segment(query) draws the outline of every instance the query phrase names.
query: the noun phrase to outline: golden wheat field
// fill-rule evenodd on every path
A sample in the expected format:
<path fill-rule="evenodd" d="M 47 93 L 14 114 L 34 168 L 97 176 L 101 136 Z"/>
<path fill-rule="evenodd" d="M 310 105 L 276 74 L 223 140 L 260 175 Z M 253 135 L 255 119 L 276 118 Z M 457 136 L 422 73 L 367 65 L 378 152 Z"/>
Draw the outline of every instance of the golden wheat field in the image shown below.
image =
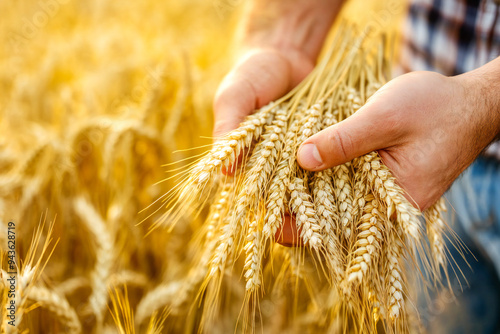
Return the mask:
<path fill-rule="evenodd" d="M 221 183 L 208 195 L 215 204 L 202 203 L 192 210 L 168 211 L 158 199 L 179 185 L 179 180 L 170 175 L 191 169 L 189 157 L 206 152 L 212 143 L 212 100 L 218 84 L 233 62 L 237 44 L 233 37 L 245 6 L 245 0 L 128 1 L 27 0 L 20 2 L 0 2 L 0 90 L 0 240 L 2 252 L 2 333 L 225 333 L 248 331 L 271 333 L 362 332 L 368 328 L 389 332 L 418 327 L 410 310 L 402 323 L 394 327 L 377 324 L 378 319 L 398 317 L 391 307 L 384 316 L 371 290 L 358 293 L 373 304 L 358 306 L 373 313 L 374 317 L 351 326 L 354 314 L 336 302 L 340 297 L 326 288 L 328 279 L 315 274 L 323 268 L 303 253 L 296 257 L 287 248 L 277 245 L 270 248 L 262 274 L 269 282 L 265 290 L 249 290 L 248 278 L 255 268 L 246 264 L 244 255 L 219 273 L 218 283 L 212 286 L 198 269 L 203 266 L 207 235 L 214 232 L 203 222 L 217 213 L 217 204 L 238 200 L 227 196 L 232 184 Z M 404 2 L 350 0 L 337 21 L 371 26 L 374 35 L 379 31 L 397 34 L 405 9 Z M 176 224 L 154 228 L 157 221 L 175 219 Z M 259 221 L 244 232 L 253 236 Z M 391 290 L 392 297 L 402 294 Z"/>

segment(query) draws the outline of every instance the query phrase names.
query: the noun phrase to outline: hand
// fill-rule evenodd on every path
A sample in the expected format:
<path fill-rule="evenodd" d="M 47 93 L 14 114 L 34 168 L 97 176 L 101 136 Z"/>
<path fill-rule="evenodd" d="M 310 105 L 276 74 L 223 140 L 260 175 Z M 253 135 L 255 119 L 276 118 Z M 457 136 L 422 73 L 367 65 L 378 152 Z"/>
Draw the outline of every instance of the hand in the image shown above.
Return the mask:
<path fill-rule="evenodd" d="M 423 211 L 433 204 L 450 186 L 453 182 L 494 138 L 499 129 L 498 107 L 494 110 L 484 87 L 490 84 L 489 80 L 474 73 L 453 77 L 447 77 L 431 72 L 414 72 L 399 77 L 389 82 L 370 98 L 364 106 L 348 119 L 322 131 L 306 140 L 299 149 L 297 158 L 300 165 L 307 170 L 318 171 L 344 163 L 364 154 L 377 150 L 385 164 L 390 168 L 398 182 L 407 193 L 408 199 Z"/>
<path fill-rule="evenodd" d="M 250 114 L 255 110 L 284 95 L 306 77 L 313 68 L 315 62 L 301 51 L 292 49 L 282 50 L 270 48 L 254 49 L 247 52 L 240 62 L 226 76 L 218 88 L 214 101 L 215 123 L 213 132 L 215 139 L 234 129 Z"/>

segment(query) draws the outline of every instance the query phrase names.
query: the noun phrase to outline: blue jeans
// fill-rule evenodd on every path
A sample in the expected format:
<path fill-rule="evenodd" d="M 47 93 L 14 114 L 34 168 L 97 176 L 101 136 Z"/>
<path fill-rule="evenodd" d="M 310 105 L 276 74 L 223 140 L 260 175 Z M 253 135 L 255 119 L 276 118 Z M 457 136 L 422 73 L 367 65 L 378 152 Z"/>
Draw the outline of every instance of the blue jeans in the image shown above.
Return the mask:
<path fill-rule="evenodd" d="M 476 334 L 489 333 L 500 333 L 500 178 L 500 165 L 498 161 L 480 157 L 463 173 L 446 194 L 449 205 L 448 223 L 469 249 L 471 253 L 466 253 L 464 261 L 460 252 L 452 246 L 448 247 L 451 254 L 457 263 L 450 263 L 449 270 L 451 284 L 456 301 L 449 292 L 435 292 L 431 297 L 431 303 L 420 303 L 420 316 L 429 333 L 472 333 Z M 462 272 L 457 270 L 458 266 Z"/>

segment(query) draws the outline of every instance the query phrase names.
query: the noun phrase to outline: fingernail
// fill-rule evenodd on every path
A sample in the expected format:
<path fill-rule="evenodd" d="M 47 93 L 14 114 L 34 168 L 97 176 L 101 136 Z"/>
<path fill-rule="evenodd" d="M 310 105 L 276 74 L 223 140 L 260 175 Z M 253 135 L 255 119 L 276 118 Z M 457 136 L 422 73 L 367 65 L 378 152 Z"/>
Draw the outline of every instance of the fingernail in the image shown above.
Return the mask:
<path fill-rule="evenodd" d="M 299 158 L 301 166 L 307 169 L 313 169 L 323 166 L 323 161 L 315 144 L 309 143 L 311 144 L 306 144 L 301 147 L 299 151 Z"/>

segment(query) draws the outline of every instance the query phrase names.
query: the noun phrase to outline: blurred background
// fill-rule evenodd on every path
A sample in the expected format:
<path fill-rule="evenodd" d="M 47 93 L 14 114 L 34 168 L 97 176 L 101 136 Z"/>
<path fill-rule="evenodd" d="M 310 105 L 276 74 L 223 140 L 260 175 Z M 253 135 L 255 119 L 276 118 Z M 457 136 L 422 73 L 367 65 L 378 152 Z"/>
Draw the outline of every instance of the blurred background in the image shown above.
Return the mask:
<path fill-rule="evenodd" d="M 212 126 L 212 98 L 219 82 L 234 62 L 233 32 L 241 18 L 246 0 L 125 1 L 91 0 L 25 0 L 0 2 L 0 183 L 1 246 L 5 250 L 8 221 L 15 222 L 18 264 L 26 258 L 35 229 L 44 221 L 54 222 L 53 243 L 59 241 L 39 278 L 31 284 L 39 289 L 29 295 L 21 296 L 23 317 L 18 329 L 35 333 L 80 332 L 112 333 L 119 332 L 112 316 L 113 289 L 127 288 L 128 307 L 134 314 L 128 317 L 137 331 L 142 332 L 155 311 L 169 305 L 168 294 L 190 269 L 194 237 L 203 219 L 186 218 L 171 233 L 161 228 L 146 236 L 153 222 L 162 214 L 161 205 L 152 203 L 176 184 L 171 180 L 160 181 L 169 176 L 164 165 L 203 152 L 207 147 L 191 151 L 185 149 L 209 145 Z M 341 19 L 394 33 L 398 32 L 405 7 L 404 2 L 350 0 L 342 11 Z M 221 333 L 226 328 L 233 328 L 239 312 L 238 307 L 221 322 Z M 164 322 L 164 330 L 191 332 L 169 318 Z M 245 287 L 236 276 L 234 291 Z M 47 241 L 48 222 L 39 243 Z M 150 291 L 157 291 L 160 297 L 153 299 Z M 182 169 L 185 164 L 181 162 L 174 167 Z M 7 319 L 3 313 L 3 329 Z"/>

